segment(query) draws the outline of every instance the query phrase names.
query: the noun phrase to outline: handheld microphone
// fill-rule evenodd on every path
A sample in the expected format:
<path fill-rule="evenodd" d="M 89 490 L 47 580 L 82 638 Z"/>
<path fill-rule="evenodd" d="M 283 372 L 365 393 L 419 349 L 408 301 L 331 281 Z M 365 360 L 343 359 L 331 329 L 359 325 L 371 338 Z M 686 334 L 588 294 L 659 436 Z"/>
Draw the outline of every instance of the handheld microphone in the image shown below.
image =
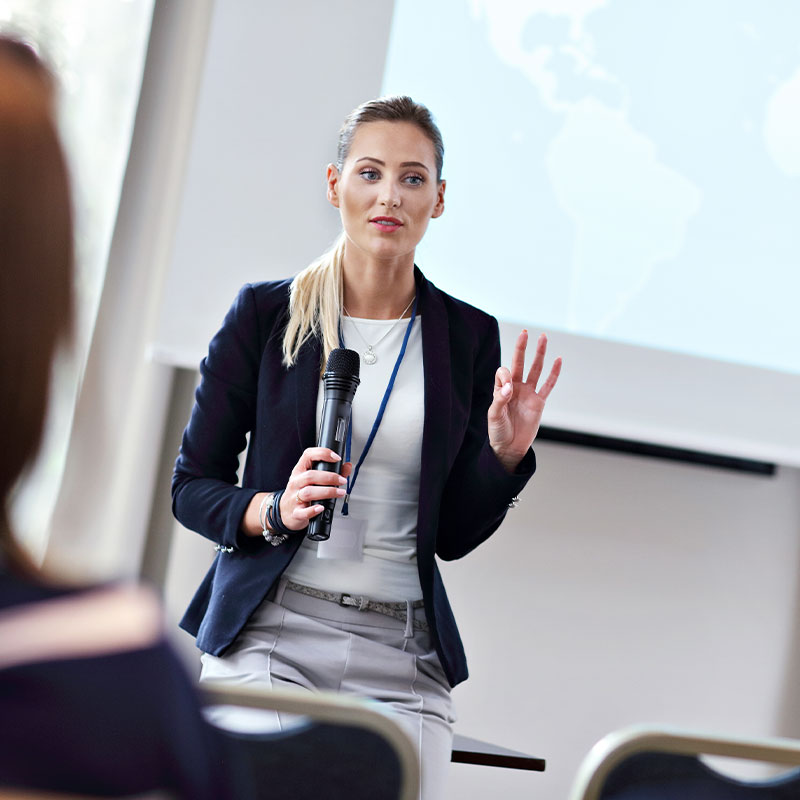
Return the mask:
<path fill-rule="evenodd" d="M 324 399 L 319 428 L 318 446 L 333 450 L 343 459 L 348 429 L 350 425 L 353 398 L 360 381 L 360 358 L 357 352 L 344 348 L 337 348 L 330 352 L 323 377 L 324 389 Z M 321 500 L 323 511 L 310 520 L 307 532 L 308 538 L 316 541 L 327 540 L 330 536 L 331 525 L 333 520 L 336 498 Z M 321 461 L 312 463 L 312 469 L 340 473 L 342 461 L 334 462 Z"/>

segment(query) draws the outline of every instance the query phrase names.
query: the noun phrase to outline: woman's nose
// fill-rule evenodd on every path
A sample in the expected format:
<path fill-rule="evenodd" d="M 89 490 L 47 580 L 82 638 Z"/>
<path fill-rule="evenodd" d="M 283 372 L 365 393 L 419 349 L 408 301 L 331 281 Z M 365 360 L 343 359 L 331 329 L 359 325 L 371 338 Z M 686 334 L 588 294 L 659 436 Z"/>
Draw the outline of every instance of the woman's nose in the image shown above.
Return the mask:
<path fill-rule="evenodd" d="M 391 189 L 387 189 L 384 193 L 381 203 L 387 208 L 394 208 L 400 205 L 399 193 L 395 190 Z"/>

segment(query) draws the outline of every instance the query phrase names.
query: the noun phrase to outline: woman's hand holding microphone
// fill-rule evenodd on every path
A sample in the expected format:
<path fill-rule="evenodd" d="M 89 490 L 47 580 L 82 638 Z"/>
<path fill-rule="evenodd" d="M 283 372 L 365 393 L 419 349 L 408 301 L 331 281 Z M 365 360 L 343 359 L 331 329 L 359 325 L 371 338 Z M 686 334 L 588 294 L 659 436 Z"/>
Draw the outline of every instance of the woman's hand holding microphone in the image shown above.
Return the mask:
<path fill-rule="evenodd" d="M 280 514 L 283 525 L 291 531 L 300 531 L 305 529 L 313 517 L 322 512 L 323 508 L 318 501 L 345 497 L 346 491 L 346 479 L 352 470 L 352 465 L 349 461 L 342 465 L 341 474 L 331 471 L 312 469 L 313 462 L 324 462 L 335 463 L 341 460 L 340 456 L 334 451 L 327 448 L 311 447 L 305 449 L 301 457 L 293 469 L 280 501 Z M 259 517 L 259 511 L 268 492 L 256 493 L 250 502 L 243 518 L 242 529 L 245 534 L 251 536 L 263 535 L 262 521 Z"/>

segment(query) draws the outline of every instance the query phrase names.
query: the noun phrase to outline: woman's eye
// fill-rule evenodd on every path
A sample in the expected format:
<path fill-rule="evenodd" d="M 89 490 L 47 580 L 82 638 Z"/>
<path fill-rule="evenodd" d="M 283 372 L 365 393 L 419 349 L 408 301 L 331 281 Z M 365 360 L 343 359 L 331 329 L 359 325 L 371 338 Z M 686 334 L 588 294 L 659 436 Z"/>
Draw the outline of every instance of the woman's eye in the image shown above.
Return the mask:
<path fill-rule="evenodd" d="M 406 181 L 410 184 L 416 186 L 422 185 L 424 182 L 424 178 L 419 175 L 410 175 L 406 177 Z"/>
<path fill-rule="evenodd" d="M 379 179 L 379 175 L 377 171 L 372 169 L 364 169 L 359 174 L 367 180 L 371 181 Z"/>

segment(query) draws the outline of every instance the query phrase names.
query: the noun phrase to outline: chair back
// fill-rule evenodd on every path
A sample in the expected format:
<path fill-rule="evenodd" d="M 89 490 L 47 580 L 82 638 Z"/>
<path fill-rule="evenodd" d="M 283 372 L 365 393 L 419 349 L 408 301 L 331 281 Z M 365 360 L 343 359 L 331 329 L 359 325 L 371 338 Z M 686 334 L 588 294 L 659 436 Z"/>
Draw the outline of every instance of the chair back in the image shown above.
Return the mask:
<path fill-rule="evenodd" d="M 692 733 L 680 730 L 633 727 L 610 734 L 597 743 L 581 764 L 569 800 L 797 800 L 800 792 L 800 741 L 785 739 L 750 739 Z M 699 759 L 700 755 L 721 756 L 796 767 L 774 778 L 754 781 L 744 781 L 721 774 Z"/>
<path fill-rule="evenodd" d="M 419 763 L 410 739 L 394 721 L 370 701 L 333 694 L 278 689 L 267 690 L 205 682 L 201 686 L 201 696 L 206 706 L 234 705 L 249 708 L 270 710 L 303 717 L 301 722 L 284 730 L 261 733 L 241 733 L 219 728 L 227 742 L 228 752 L 254 799 L 287 800 L 376 800 L 416 800 L 419 789 Z"/>

